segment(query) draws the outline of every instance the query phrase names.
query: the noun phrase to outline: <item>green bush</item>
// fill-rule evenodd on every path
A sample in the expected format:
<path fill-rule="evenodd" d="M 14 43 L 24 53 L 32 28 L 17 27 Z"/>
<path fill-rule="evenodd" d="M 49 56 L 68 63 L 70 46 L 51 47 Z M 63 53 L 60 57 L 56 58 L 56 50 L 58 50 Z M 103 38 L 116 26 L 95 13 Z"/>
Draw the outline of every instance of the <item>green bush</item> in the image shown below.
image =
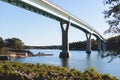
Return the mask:
<path fill-rule="evenodd" d="M 26 63 L 10 62 L 2 62 L 4 61 L 0 62 L 0 80 L 117 80 L 116 78 L 111 76 L 108 74 L 102 74 L 98 73 L 95 69 L 91 68 L 90 69 L 88 68 L 83 72 L 79 71 L 75 69 L 70 69 L 65 67 L 65 68 L 57 66 L 48 65 L 42 64 L 43 65 L 39 64 L 32 64 Z"/>
<path fill-rule="evenodd" d="M 3 47 L 1 48 L 0 49 L 0 55 L 6 55 L 7 53 L 6 49 L 7 48 Z"/>

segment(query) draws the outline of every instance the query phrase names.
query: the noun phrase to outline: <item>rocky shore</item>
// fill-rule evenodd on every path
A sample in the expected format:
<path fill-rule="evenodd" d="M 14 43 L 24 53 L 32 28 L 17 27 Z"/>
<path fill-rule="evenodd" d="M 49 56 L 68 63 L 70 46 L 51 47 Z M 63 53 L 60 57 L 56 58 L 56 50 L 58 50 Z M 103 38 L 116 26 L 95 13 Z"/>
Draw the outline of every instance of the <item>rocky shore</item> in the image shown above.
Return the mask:
<path fill-rule="evenodd" d="M 7 60 L 15 58 L 21 58 L 26 57 L 39 56 L 53 56 L 53 54 L 46 54 L 42 52 L 40 52 L 37 54 L 35 54 L 31 52 L 28 50 L 8 50 L 8 53 L 5 55 L 0 55 L 0 60 Z"/>

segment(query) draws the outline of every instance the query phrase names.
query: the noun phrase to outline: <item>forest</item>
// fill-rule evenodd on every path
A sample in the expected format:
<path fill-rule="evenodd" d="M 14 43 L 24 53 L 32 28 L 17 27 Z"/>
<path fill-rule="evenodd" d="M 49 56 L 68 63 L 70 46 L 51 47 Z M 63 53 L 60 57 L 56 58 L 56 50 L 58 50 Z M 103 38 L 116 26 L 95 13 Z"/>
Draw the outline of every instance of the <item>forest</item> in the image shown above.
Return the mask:
<path fill-rule="evenodd" d="M 118 36 L 117 36 L 106 39 L 106 46 L 107 50 L 112 51 L 110 50 L 116 51 L 114 50 L 119 50 L 120 48 L 120 35 Z M 81 41 L 77 42 L 70 43 L 70 50 L 85 50 L 86 48 L 86 41 L 81 42 Z M 92 39 L 91 42 L 91 49 L 93 50 L 97 50 L 98 48 L 97 40 Z"/>
<path fill-rule="evenodd" d="M 15 49 L 22 50 L 24 46 L 24 43 L 22 42 L 23 41 L 18 38 L 10 38 L 3 40 L 2 36 L 1 38 L 0 36 L 0 55 L 3 54 L 3 55 L 7 54 L 8 50 L 11 50 Z"/>
<path fill-rule="evenodd" d="M 3 40 L 0 36 L 0 52 L 4 50 L 1 49 L 5 48 L 18 49 L 61 49 L 61 45 L 46 46 L 32 46 L 24 45 L 24 43 L 18 38 L 10 38 Z M 106 47 L 108 51 L 113 51 L 120 50 L 120 35 L 118 36 L 117 36 L 106 39 Z M 79 42 L 75 42 L 69 43 L 69 49 L 72 50 L 86 50 L 86 43 L 87 45 L 86 41 L 77 41 Z M 91 39 L 91 49 L 93 50 L 97 50 L 98 48 L 97 40 Z"/>

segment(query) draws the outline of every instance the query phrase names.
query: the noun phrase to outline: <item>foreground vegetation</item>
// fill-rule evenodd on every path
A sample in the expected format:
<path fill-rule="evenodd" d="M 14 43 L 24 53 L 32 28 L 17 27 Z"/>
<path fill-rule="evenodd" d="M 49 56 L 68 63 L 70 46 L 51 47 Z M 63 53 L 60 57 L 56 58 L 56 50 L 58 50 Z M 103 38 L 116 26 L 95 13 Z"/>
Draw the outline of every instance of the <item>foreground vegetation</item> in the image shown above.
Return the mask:
<path fill-rule="evenodd" d="M 39 64 L 32 64 L 26 63 L 22 64 L 24 63 L 12 62 L 2 62 L 4 61 L 0 62 L 0 80 L 117 80 L 116 78 L 111 76 L 108 74 L 101 74 L 96 71 L 97 70 L 91 69 L 87 69 L 83 72 L 81 72 L 75 69 L 70 69 L 65 67 L 53 66 L 42 64 L 43 65 Z"/>

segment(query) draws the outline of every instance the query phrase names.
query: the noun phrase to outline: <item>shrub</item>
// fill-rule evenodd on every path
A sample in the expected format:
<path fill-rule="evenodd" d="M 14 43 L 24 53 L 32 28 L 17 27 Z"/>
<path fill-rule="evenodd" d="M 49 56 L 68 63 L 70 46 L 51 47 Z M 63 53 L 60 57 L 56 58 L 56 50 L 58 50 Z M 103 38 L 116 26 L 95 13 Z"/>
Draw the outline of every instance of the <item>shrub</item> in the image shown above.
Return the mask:
<path fill-rule="evenodd" d="M 44 65 L 40 64 L 34 64 L 26 63 L 10 62 L 4 62 L 2 61 L 0 65 L 0 80 L 117 80 L 116 78 L 111 76 L 107 74 L 102 74 L 98 73 L 95 69 L 91 68 L 90 69 L 88 68 L 83 72 L 81 72 L 75 69 L 70 69 L 65 67 L 65 68 L 57 66 L 48 65 L 42 64 Z"/>

